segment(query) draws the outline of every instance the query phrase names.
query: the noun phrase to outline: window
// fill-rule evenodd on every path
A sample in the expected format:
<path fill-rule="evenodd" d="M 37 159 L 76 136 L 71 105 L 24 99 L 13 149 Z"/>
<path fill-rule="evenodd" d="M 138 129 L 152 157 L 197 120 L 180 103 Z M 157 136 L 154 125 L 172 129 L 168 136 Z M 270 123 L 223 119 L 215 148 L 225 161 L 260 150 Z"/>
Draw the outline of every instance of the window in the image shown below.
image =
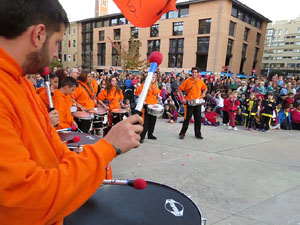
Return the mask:
<path fill-rule="evenodd" d="M 150 37 L 158 37 L 159 35 L 159 25 L 157 24 L 153 25 L 150 27 Z"/>
<path fill-rule="evenodd" d="M 131 37 L 136 38 L 138 38 L 139 34 L 139 30 L 138 27 L 131 27 Z"/>
<path fill-rule="evenodd" d="M 208 54 L 209 48 L 210 37 L 198 37 L 197 42 L 197 53 L 203 53 Z"/>
<path fill-rule="evenodd" d="M 229 34 L 230 36 L 234 36 L 235 31 L 235 27 L 236 23 L 235 23 L 231 21 L 230 20 Z"/>
<path fill-rule="evenodd" d="M 77 61 L 76 60 L 76 56 L 77 55 L 73 54 L 73 62 Z"/>
<path fill-rule="evenodd" d="M 260 44 L 261 34 L 259 33 L 257 33 L 256 41 L 256 45 L 259 45 Z"/>
<path fill-rule="evenodd" d="M 211 23 L 211 19 L 206 19 L 202 20 L 199 20 L 199 23 L 198 34 L 208 34 L 210 33 Z"/>
<path fill-rule="evenodd" d="M 275 34 L 275 30 L 273 29 L 268 29 L 267 32 L 267 36 L 274 36 Z M 279 33 L 279 32 L 278 31 L 278 33 Z"/>
<path fill-rule="evenodd" d="M 244 22 L 250 24 L 250 17 L 247 13 L 246 15 L 245 13 Z"/>
<path fill-rule="evenodd" d="M 188 17 L 189 15 L 189 8 L 187 7 L 183 8 L 179 8 L 179 16 L 180 18 L 184 17 Z"/>
<path fill-rule="evenodd" d="M 118 19 L 117 18 L 113 18 L 112 20 L 111 18 L 111 26 L 119 25 L 118 24 Z"/>
<path fill-rule="evenodd" d="M 285 30 L 285 35 L 289 34 L 288 33 L 288 29 Z"/>
<path fill-rule="evenodd" d="M 258 54 L 259 52 L 259 48 L 255 48 L 254 59 L 254 61 L 257 61 Z"/>
<path fill-rule="evenodd" d="M 98 61 L 98 65 L 101 66 L 105 66 L 105 62 L 106 48 L 106 43 L 99 43 L 98 46 L 98 55 L 97 53 Z"/>
<path fill-rule="evenodd" d="M 121 17 L 120 19 L 119 17 L 119 25 L 126 24 L 126 18 L 125 17 Z"/>
<path fill-rule="evenodd" d="M 113 46 L 112 47 L 112 66 L 121 66 L 121 58 L 119 53 L 117 49 Z M 122 42 L 114 42 L 115 45 L 119 45 L 120 47 L 121 43 Z"/>
<path fill-rule="evenodd" d="M 120 40 L 121 30 L 119 29 L 114 29 L 114 40 Z"/>
<path fill-rule="evenodd" d="M 167 13 L 166 13 L 162 15 L 160 19 L 163 20 L 163 19 L 167 19 Z"/>
<path fill-rule="evenodd" d="M 103 27 L 108 27 L 109 25 L 109 19 L 105 20 L 103 22 Z"/>
<path fill-rule="evenodd" d="M 300 33 L 300 27 L 298 27 L 298 31 L 296 32 Z"/>
<path fill-rule="evenodd" d="M 99 31 L 99 41 L 104 41 L 105 34 L 105 30 L 101 30 L 103 31 Z"/>
<path fill-rule="evenodd" d="M 160 40 L 149 40 L 148 43 L 148 50 L 147 54 L 148 56 L 154 51 L 160 51 Z"/>
<path fill-rule="evenodd" d="M 238 13 L 238 19 L 242 20 L 243 22 L 244 18 L 244 14 L 245 16 L 244 12 L 243 12 L 239 10 Z"/>
<path fill-rule="evenodd" d="M 168 14 L 168 18 L 170 19 L 174 18 L 178 18 L 178 12 L 176 11 L 170 11 Z"/>
<path fill-rule="evenodd" d="M 183 22 L 177 22 L 173 23 L 173 36 L 178 36 L 183 35 Z"/>
<path fill-rule="evenodd" d="M 64 61 L 66 62 L 67 61 L 67 57 L 65 53 L 64 55 Z"/>
<path fill-rule="evenodd" d="M 296 53 L 300 53 L 300 49 L 294 49 L 294 51 L 292 52 Z"/>
<path fill-rule="evenodd" d="M 242 58 L 246 58 L 247 44 L 243 44 L 242 51 Z"/>
<path fill-rule="evenodd" d="M 237 17 L 238 13 L 238 9 L 234 7 L 232 7 L 232 11 L 231 14 L 233 17 Z"/>
<path fill-rule="evenodd" d="M 76 29 L 73 29 L 73 34 L 77 33 L 76 32 Z"/>
<path fill-rule="evenodd" d="M 102 0 L 102 4 L 104 8 L 105 6 L 106 8 L 107 4 L 106 0 Z"/>
<path fill-rule="evenodd" d="M 244 41 L 247 41 L 248 40 L 248 36 L 250 29 L 249 28 L 245 28 L 244 33 Z"/>
<path fill-rule="evenodd" d="M 278 32 L 278 36 L 281 36 L 282 32 L 281 28 Z"/>
<path fill-rule="evenodd" d="M 300 46 L 300 42 L 295 42 L 295 45 Z"/>
<path fill-rule="evenodd" d="M 227 54 L 228 55 L 232 56 L 230 55 L 232 55 L 232 50 L 234 41 L 232 39 L 228 39 Z"/>
<path fill-rule="evenodd" d="M 184 43 L 184 39 L 182 38 L 178 39 L 170 39 L 169 54 L 169 58 L 168 67 L 172 68 L 176 67 L 178 68 L 182 68 L 183 60 Z"/>
<path fill-rule="evenodd" d="M 73 47 L 76 48 L 76 40 L 73 40 Z"/>
<path fill-rule="evenodd" d="M 253 16 L 250 21 L 250 23 L 252 26 L 256 26 L 256 20 Z"/>

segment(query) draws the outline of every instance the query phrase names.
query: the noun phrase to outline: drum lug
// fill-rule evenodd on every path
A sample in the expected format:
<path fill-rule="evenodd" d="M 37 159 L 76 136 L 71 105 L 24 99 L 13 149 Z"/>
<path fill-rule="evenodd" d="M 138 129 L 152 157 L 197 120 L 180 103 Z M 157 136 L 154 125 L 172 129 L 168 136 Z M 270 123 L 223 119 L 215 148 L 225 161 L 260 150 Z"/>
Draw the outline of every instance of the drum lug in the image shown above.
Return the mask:
<path fill-rule="evenodd" d="M 200 225 L 206 225 L 207 219 L 205 218 L 200 219 L 202 220 L 202 224 Z"/>

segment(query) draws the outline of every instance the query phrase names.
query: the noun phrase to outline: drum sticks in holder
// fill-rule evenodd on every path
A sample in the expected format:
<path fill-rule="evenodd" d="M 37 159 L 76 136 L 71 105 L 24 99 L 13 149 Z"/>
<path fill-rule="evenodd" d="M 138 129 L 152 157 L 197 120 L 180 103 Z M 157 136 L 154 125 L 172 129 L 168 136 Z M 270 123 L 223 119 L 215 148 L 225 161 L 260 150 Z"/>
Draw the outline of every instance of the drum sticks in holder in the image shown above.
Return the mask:
<path fill-rule="evenodd" d="M 146 78 L 144 86 L 141 94 L 138 100 L 137 106 L 136 106 L 134 114 L 137 114 L 142 115 L 142 111 L 144 103 L 145 100 L 152 81 L 153 74 L 154 74 L 158 66 L 159 65 L 160 65 L 163 59 L 163 57 L 161 53 L 157 51 L 153 51 L 149 57 L 150 67 L 149 69 L 147 78 Z"/>
<path fill-rule="evenodd" d="M 134 187 L 135 189 L 140 190 L 145 189 L 147 185 L 146 181 L 143 179 L 136 179 L 134 180 L 105 180 L 104 179 L 103 184 L 108 185 L 122 185 Z"/>

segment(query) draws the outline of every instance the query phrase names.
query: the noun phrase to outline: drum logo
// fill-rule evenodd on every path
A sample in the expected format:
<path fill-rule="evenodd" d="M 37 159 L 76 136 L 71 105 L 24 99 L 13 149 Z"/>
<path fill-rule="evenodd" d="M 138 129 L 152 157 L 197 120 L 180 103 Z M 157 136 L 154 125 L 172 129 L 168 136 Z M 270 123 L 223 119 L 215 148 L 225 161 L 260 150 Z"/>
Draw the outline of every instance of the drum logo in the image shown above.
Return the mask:
<path fill-rule="evenodd" d="M 172 199 L 167 199 L 165 203 L 165 208 L 167 211 L 171 213 L 175 216 L 180 217 L 178 216 L 183 216 L 183 213 L 184 209 L 183 205 L 179 203 Z"/>

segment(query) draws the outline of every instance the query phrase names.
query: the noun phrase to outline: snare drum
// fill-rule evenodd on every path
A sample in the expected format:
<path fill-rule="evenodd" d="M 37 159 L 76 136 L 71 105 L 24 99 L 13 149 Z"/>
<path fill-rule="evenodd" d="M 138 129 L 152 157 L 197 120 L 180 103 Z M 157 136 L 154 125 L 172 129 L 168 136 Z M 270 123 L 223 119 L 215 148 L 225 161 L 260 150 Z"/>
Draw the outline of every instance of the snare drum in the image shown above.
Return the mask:
<path fill-rule="evenodd" d="M 71 106 L 70 108 L 71 114 L 73 114 L 77 112 L 78 110 L 79 109 L 75 106 Z"/>
<path fill-rule="evenodd" d="M 193 100 L 188 100 L 187 103 L 189 106 L 196 106 L 201 105 L 205 103 L 205 100 L 203 99 L 191 99 Z"/>
<path fill-rule="evenodd" d="M 71 143 L 67 144 L 67 145 L 69 149 L 78 153 L 79 153 L 83 150 L 83 146 L 93 144 L 100 140 L 100 138 L 94 135 L 84 133 L 74 132 L 61 132 L 59 133 L 58 133 L 62 141 L 65 142 L 69 140 L 72 140 L 75 136 L 79 136 L 80 137 L 80 141 L 76 143 Z"/>
<path fill-rule="evenodd" d="M 81 111 L 77 111 L 79 112 L 74 113 L 74 119 L 76 122 L 78 126 L 79 130 L 80 130 L 85 133 L 89 133 L 91 130 L 91 126 L 94 119 L 94 115 L 90 113 Z"/>
<path fill-rule="evenodd" d="M 125 119 L 129 116 L 129 114 L 128 110 L 124 109 L 115 109 L 111 111 L 112 119 L 112 125 L 114 125 L 121 121 Z"/>
<path fill-rule="evenodd" d="M 103 108 L 91 108 L 93 109 L 88 109 L 87 112 L 92 113 L 94 115 L 93 128 L 93 129 L 97 129 L 104 128 L 106 126 L 107 120 L 107 110 Z"/>
<path fill-rule="evenodd" d="M 164 110 L 163 106 L 159 104 L 154 104 L 152 105 L 147 105 L 147 113 L 153 116 L 159 117 L 163 114 Z"/>
<path fill-rule="evenodd" d="M 140 224 L 145 225 L 202 225 L 202 219 L 201 212 L 192 200 L 182 193 L 177 190 L 162 184 L 147 181 L 147 187 L 142 190 L 137 190 L 130 186 L 102 185 L 97 191 L 83 206 L 73 213 L 65 218 L 64 225 L 94 225 L 98 224 L 105 225 L 119 224 L 126 225 Z"/>

